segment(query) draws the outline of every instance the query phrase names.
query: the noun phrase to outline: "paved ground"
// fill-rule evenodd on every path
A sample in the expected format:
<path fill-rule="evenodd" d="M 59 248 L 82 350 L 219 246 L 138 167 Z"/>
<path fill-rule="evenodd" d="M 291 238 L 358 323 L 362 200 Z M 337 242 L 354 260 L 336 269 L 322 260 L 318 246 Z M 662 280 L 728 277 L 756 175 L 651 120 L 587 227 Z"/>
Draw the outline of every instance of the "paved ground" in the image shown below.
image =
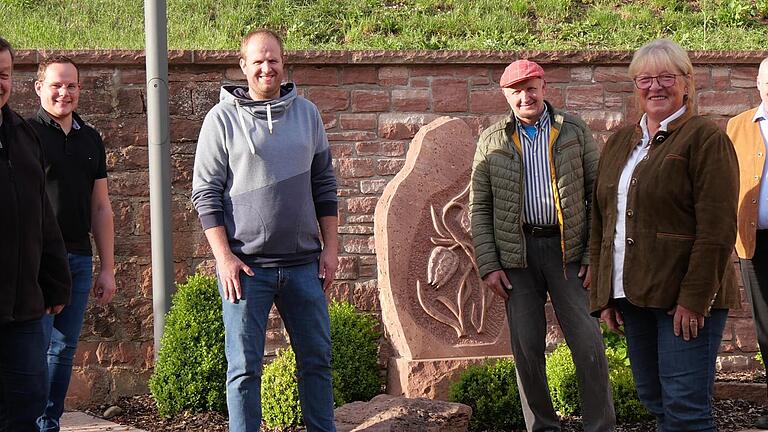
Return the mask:
<path fill-rule="evenodd" d="M 105 420 L 96 418 L 81 412 L 65 412 L 62 418 L 61 425 L 61 432 L 147 432 L 145 431 L 128 426 L 119 425 Z"/>

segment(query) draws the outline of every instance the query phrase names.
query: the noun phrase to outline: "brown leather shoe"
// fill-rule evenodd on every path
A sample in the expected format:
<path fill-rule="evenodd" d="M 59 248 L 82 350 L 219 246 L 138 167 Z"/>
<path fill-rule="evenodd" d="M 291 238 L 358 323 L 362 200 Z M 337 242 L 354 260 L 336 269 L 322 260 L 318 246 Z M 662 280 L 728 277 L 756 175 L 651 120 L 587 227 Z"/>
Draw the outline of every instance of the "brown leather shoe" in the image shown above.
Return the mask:
<path fill-rule="evenodd" d="M 755 422 L 754 426 L 759 429 L 768 429 L 768 415 L 762 415 L 764 416 L 759 416 Z"/>

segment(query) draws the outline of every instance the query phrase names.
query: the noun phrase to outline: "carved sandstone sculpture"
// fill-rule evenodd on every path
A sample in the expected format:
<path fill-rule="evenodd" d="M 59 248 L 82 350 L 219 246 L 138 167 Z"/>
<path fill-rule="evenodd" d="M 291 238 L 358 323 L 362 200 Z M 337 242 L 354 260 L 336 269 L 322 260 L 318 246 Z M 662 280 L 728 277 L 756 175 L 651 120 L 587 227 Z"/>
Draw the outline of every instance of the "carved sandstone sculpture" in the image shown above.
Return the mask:
<path fill-rule="evenodd" d="M 441 117 L 422 128 L 411 143 L 404 167 L 386 187 L 376 208 L 375 221 L 375 235 L 382 317 L 389 337 L 396 354 L 389 362 L 389 393 L 402 393 L 408 396 L 445 397 L 449 380 L 457 370 L 490 357 L 510 355 L 510 347 L 503 302 L 486 289 L 480 280 L 471 241 L 468 208 L 469 183 L 475 140 L 468 126 L 461 119 Z"/>

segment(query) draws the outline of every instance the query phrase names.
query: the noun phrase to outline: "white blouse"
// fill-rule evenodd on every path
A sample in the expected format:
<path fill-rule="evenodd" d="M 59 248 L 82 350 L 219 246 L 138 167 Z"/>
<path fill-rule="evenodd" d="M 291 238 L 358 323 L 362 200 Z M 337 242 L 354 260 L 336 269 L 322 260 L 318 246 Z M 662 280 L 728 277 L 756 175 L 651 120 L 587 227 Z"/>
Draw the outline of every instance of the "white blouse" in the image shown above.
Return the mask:
<path fill-rule="evenodd" d="M 647 116 L 645 113 L 639 122 L 643 136 L 630 155 L 622 172 L 619 180 L 617 194 L 617 217 L 613 244 L 614 244 L 613 252 L 612 293 L 612 298 L 626 298 L 623 282 L 623 274 L 626 239 L 626 217 L 627 197 L 631 180 L 636 167 L 642 162 L 648 159 L 647 155 L 651 138 L 647 125 Z M 659 131 L 667 131 L 668 125 L 686 112 L 686 107 L 684 106 L 661 122 Z"/>

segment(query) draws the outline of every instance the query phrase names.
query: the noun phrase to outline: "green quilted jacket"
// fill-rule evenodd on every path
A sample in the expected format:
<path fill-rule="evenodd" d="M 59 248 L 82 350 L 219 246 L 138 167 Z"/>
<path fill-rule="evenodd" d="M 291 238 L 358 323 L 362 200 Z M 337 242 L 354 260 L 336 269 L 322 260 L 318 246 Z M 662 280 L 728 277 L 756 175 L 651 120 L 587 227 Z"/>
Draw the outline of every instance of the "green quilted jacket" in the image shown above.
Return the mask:
<path fill-rule="evenodd" d="M 471 225 L 475 254 L 481 277 L 504 268 L 523 268 L 527 267 L 525 238 L 522 229 L 522 216 L 524 193 L 524 172 L 521 141 L 518 137 L 515 114 L 511 113 L 508 117 L 485 130 L 480 136 L 473 162 L 470 196 Z M 551 181 L 561 233 L 561 244 L 564 264 L 574 262 L 588 263 L 587 247 L 590 223 L 590 208 L 593 185 L 597 168 L 599 153 L 591 132 L 580 118 L 555 109 L 547 102 L 552 127 L 549 146 L 551 166 L 553 175 Z"/>

